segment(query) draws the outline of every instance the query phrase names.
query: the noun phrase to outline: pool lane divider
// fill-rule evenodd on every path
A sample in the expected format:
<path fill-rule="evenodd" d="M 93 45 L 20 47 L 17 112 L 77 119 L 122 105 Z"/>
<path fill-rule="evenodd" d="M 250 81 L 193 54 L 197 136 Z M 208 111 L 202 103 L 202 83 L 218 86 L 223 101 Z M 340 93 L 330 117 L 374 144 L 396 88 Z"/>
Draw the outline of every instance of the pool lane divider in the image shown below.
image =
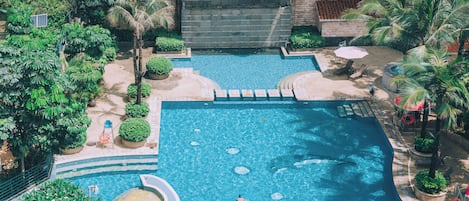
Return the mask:
<path fill-rule="evenodd" d="M 293 90 L 289 89 L 254 89 L 256 90 L 248 89 L 231 89 L 227 90 L 223 89 L 214 89 L 214 96 L 216 101 L 260 101 L 258 100 L 265 101 L 280 101 L 282 100 L 287 101 L 291 101 L 296 100 Z"/>

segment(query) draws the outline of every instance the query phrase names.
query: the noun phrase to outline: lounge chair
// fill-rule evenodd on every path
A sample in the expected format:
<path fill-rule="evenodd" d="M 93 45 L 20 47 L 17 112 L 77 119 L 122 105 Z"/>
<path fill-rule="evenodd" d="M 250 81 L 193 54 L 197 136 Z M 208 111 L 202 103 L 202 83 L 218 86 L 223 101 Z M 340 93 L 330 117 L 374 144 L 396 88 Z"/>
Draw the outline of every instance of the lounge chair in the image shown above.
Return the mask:
<path fill-rule="evenodd" d="M 349 77 L 349 78 L 354 79 L 358 78 L 362 76 L 363 76 L 364 72 L 366 71 L 367 67 L 365 64 L 362 64 L 361 67 L 352 74 Z"/>
<path fill-rule="evenodd" d="M 341 68 L 336 70 L 334 73 L 336 75 L 341 75 L 346 73 L 349 74 L 351 72 L 352 68 L 353 61 L 352 60 L 348 60 L 345 66 Z"/>

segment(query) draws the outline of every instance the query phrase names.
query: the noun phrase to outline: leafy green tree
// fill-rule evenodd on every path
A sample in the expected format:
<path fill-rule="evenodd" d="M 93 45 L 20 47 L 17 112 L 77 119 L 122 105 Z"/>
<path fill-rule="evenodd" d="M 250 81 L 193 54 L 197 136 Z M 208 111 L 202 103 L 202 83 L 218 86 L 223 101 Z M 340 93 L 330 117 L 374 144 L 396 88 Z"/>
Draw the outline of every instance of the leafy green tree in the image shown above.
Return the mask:
<path fill-rule="evenodd" d="M 11 45 L 15 46 L 19 48 L 27 48 L 32 50 L 45 51 L 51 51 L 55 50 L 57 41 L 57 36 L 58 32 L 53 29 L 48 29 L 30 28 L 30 32 L 27 34 L 12 34 L 7 37 L 7 42 Z"/>
<path fill-rule="evenodd" d="M 422 138 L 426 137 L 427 132 L 426 130 L 429 112 L 429 101 L 434 106 L 434 110 L 436 114 L 436 124 L 435 131 L 432 137 L 435 139 L 432 149 L 432 161 L 429 173 L 431 178 L 435 178 L 435 173 L 438 163 L 438 157 L 439 135 L 442 123 L 445 128 L 454 128 L 459 114 L 469 109 L 469 93 L 465 82 L 468 78 L 467 69 L 467 62 L 458 59 L 448 64 L 448 56 L 445 50 L 431 48 L 427 48 L 424 53 L 415 52 L 405 57 L 403 64 L 404 70 L 404 74 L 393 79 L 393 82 L 402 86 L 403 98 L 402 105 L 415 104 L 424 99 L 424 121 L 421 132 Z"/>
<path fill-rule="evenodd" d="M 70 23 L 63 26 L 61 32 L 62 39 L 65 45 L 64 49 L 65 53 L 70 55 L 71 58 L 80 53 L 85 53 L 89 55 L 96 60 L 103 59 L 107 62 L 115 58 L 108 58 L 107 54 L 115 54 L 116 50 L 116 44 L 114 38 L 111 34 L 110 31 L 97 25 L 93 26 L 87 26 L 85 27 L 79 23 Z M 111 51 L 111 53 L 107 53 L 107 51 Z"/>
<path fill-rule="evenodd" d="M 101 25 L 107 27 L 105 23 L 106 23 L 106 15 L 109 8 L 113 5 L 114 1 L 112 0 L 72 0 L 72 4 L 73 16 L 76 17 L 80 18 L 81 20 L 87 24 L 92 25 Z"/>
<path fill-rule="evenodd" d="M 99 67 L 91 62 L 89 56 L 85 54 L 77 54 L 70 62 L 70 66 L 66 69 L 66 73 L 68 78 L 73 84 L 73 88 L 70 92 L 70 96 L 82 102 L 86 102 L 96 97 L 100 92 L 101 88 L 98 81 L 102 78 L 103 72 Z"/>
<path fill-rule="evenodd" d="M 143 37 L 144 33 L 151 29 L 159 27 L 163 27 L 167 29 L 172 22 L 168 14 L 168 5 L 166 2 L 157 0 L 116 0 L 114 6 L 109 9 L 107 17 L 111 25 L 114 26 L 124 28 L 124 27 L 133 31 L 133 60 L 135 83 L 137 86 L 137 104 L 141 104 L 142 92 L 141 86 L 143 74 L 144 75 L 142 60 L 143 55 L 142 51 L 144 42 Z"/>
<path fill-rule="evenodd" d="M 367 35 L 371 35 L 374 40 L 378 44 L 390 45 L 404 52 L 415 47 L 423 47 L 423 45 L 428 45 L 438 48 L 456 41 L 458 39 L 461 30 L 468 30 L 469 8 L 469 1 L 465 0 L 409 0 L 405 1 L 397 0 L 364 0 L 359 5 L 359 9 L 351 9 L 344 14 L 343 18 L 348 19 L 360 19 L 365 20 L 368 31 Z"/>
<path fill-rule="evenodd" d="M 92 201 L 96 199 L 88 197 L 85 193 L 80 187 L 75 185 L 71 182 L 60 179 L 57 179 L 50 182 L 48 182 L 38 190 L 29 193 L 25 195 L 22 199 L 24 201 L 43 201 L 50 200 L 71 201 Z"/>
<path fill-rule="evenodd" d="M 58 58 L 53 52 L 47 51 L 36 51 L 25 49 L 19 49 L 9 46 L 1 46 L 0 51 L 1 56 L 0 61 L 3 65 L 0 68 L 0 119 L 12 119 L 15 128 L 2 131 L 1 142 L 8 141 L 9 148 L 13 155 L 21 160 L 21 169 L 24 170 L 25 166 L 24 161 L 25 157 L 29 158 L 29 162 L 33 163 L 35 159 L 39 159 L 39 156 L 54 152 L 60 143 L 58 136 L 63 134 L 57 128 L 57 123 L 58 119 L 67 118 L 71 118 L 77 113 L 84 110 L 84 105 L 71 99 L 66 96 L 66 92 L 68 85 L 64 78 L 64 74 L 60 71 L 59 66 Z"/>
<path fill-rule="evenodd" d="M 30 15 L 44 14 L 48 14 L 48 27 L 58 28 L 59 27 L 67 22 L 69 18 L 69 12 L 71 8 L 71 0 L 11 0 L 0 0 L 0 5 L 2 5 L 2 8 L 7 8 L 7 10 L 12 10 L 21 11 L 17 13 L 21 15 L 25 14 L 23 16 L 29 15 L 26 19 L 24 17 L 25 23 L 27 19 L 28 25 L 30 22 Z M 22 12 L 27 11 L 26 14 Z"/>

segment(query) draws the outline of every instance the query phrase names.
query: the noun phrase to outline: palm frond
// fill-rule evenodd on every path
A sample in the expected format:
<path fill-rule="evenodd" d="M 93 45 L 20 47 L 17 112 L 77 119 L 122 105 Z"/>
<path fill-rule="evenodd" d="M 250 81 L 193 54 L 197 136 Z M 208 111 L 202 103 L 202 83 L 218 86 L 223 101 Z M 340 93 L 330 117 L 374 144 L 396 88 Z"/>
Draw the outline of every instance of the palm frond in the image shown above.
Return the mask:
<path fill-rule="evenodd" d="M 450 104 L 443 102 L 445 103 L 441 103 L 439 107 L 437 109 L 437 113 L 440 118 L 445 120 L 445 127 L 448 128 L 453 128 L 456 124 L 457 116 L 462 113 L 462 111 L 454 107 L 453 108 Z"/>
<path fill-rule="evenodd" d="M 129 11 L 125 9 L 121 6 L 114 6 L 109 9 L 108 13 L 107 18 L 111 25 L 112 26 L 116 26 L 124 25 L 131 29 L 135 29 L 137 26 L 137 22 Z"/>

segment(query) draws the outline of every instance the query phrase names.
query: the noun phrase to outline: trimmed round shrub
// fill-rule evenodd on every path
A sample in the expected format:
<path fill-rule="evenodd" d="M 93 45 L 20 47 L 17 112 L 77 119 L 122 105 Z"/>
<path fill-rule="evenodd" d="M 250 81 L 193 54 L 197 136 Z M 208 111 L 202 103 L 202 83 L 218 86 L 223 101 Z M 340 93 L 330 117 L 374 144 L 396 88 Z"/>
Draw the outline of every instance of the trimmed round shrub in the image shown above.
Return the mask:
<path fill-rule="evenodd" d="M 70 144 L 62 146 L 61 148 L 66 149 L 74 149 L 84 145 L 87 139 L 87 135 L 86 132 L 81 132 L 83 133 L 79 133 L 75 138 L 75 141 L 71 142 L 70 143 Z"/>
<path fill-rule="evenodd" d="M 183 41 L 181 36 L 174 34 L 166 34 L 163 36 L 158 36 L 156 39 L 156 43 L 157 51 L 169 52 L 170 51 L 182 51 L 184 48 L 184 41 Z"/>
<path fill-rule="evenodd" d="M 137 97 L 137 85 L 136 87 L 135 83 L 133 83 L 129 85 L 127 89 L 127 93 L 128 97 L 135 98 Z M 142 82 L 142 97 L 146 97 L 150 96 L 152 86 L 150 84 Z"/>
<path fill-rule="evenodd" d="M 417 188 L 426 193 L 432 194 L 436 194 L 445 190 L 447 184 L 446 180 L 441 172 L 436 171 L 434 179 L 429 176 L 429 170 L 425 170 L 418 172 L 416 176 L 415 177 L 415 181 L 417 185 Z"/>
<path fill-rule="evenodd" d="M 58 137 L 60 148 L 67 149 L 73 149 L 84 145 L 87 139 L 87 128 L 91 125 L 91 121 L 87 115 L 83 110 L 81 113 L 75 114 L 77 116 L 65 115 L 57 121 L 57 129 L 60 129 L 61 135 L 59 139 Z"/>
<path fill-rule="evenodd" d="M 127 141 L 134 142 L 141 142 L 148 138 L 151 130 L 150 125 L 145 119 L 141 118 L 129 118 L 122 122 L 122 123 L 119 128 L 119 136 L 123 139 Z"/>
<path fill-rule="evenodd" d="M 421 138 L 420 136 L 416 136 L 414 139 L 414 143 L 415 149 L 416 150 L 423 153 L 431 153 L 432 151 L 432 146 L 434 142 L 434 139 L 432 138 Z"/>
<path fill-rule="evenodd" d="M 173 68 L 173 66 L 172 62 L 168 59 L 169 58 L 156 56 L 157 57 L 152 57 L 146 64 L 146 68 L 148 72 L 155 74 L 162 75 L 167 74 L 171 72 Z"/>
<path fill-rule="evenodd" d="M 125 107 L 125 111 L 127 116 L 132 118 L 137 117 L 145 117 L 149 112 L 150 111 L 148 103 L 142 101 L 140 105 L 136 104 L 136 101 L 130 101 L 132 102 L 128 102 Z"/>

